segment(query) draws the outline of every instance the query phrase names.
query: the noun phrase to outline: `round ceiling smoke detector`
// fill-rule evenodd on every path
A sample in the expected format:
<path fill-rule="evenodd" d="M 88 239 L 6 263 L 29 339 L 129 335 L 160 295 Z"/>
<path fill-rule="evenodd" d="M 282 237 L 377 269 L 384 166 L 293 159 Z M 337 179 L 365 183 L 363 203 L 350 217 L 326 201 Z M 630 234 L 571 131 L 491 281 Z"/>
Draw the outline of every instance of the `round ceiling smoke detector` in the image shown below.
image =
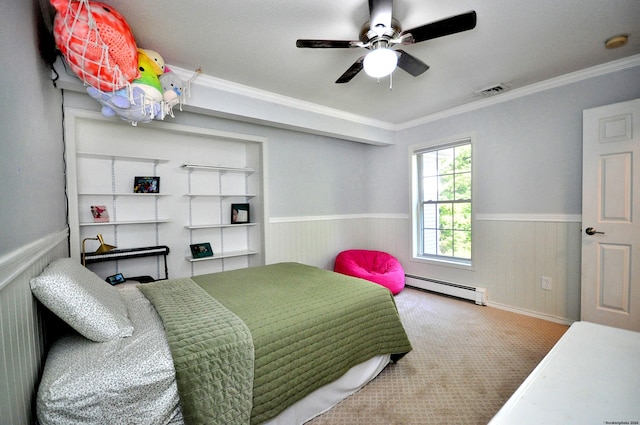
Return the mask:
<path fill-rule="evenodd" d="M 624 46 L 628 41 L 629 36 L 626 34 L 620 34 L 622 35 L 617 35 L 610 38 L 605 41 L 605 47 L 608 49 L 612 49 Z"/>

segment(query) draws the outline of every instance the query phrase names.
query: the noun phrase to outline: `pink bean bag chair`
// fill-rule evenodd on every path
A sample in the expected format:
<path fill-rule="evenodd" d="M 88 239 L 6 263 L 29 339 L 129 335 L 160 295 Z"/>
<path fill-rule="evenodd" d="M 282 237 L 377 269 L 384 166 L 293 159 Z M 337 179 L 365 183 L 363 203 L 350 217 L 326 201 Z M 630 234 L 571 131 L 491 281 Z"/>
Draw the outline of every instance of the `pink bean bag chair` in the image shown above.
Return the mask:
<path fill-rule="evenodd" d="M 386 287 L 395 295 L 399 293 L 405 286 L 405 277 L 403 268 L 399 261 L 391 255 L 385 252 L 369 250 L 347 250 L 338 254 L 335 261 L 334 271 L 343 274 L 368 280 Z"/>

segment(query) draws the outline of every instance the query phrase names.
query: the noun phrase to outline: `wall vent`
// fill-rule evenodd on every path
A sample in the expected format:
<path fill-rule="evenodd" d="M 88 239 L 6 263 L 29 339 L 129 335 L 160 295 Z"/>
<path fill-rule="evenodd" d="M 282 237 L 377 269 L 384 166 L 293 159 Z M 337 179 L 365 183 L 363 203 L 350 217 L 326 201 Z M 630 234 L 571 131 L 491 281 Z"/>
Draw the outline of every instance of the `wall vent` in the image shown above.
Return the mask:
<path fill-rule="evenodd" d="M 474 92 L 476 95 L 480 95 L 484 97 L 487 97 L 496 95 L 509 90 L 509 88 L 506 84 L 502 83 L 478 90 Z"/>
<path fill-rule="evenodd" d="M 487 290 L 484 288 L 475 287 L 459 284 L 447 282 L 431 279 L 424 277 L 406 274 L 406 285 L 422 289 L 472 301 L 479 305 L 487 305 L 488 297 Z"/>

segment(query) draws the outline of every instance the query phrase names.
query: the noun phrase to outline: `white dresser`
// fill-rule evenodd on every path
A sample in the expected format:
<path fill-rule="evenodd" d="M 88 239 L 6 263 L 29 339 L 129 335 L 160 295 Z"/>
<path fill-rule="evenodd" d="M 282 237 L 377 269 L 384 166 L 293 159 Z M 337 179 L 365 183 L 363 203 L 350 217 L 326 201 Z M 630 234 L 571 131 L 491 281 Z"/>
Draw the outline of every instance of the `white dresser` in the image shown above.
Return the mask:
<path fill-rule="evenodd" d="M 640 333 L 584 322 L 575 322 L 511 397 L 491 421 L 490 425 L 563 425 L 640 424 Z"/>

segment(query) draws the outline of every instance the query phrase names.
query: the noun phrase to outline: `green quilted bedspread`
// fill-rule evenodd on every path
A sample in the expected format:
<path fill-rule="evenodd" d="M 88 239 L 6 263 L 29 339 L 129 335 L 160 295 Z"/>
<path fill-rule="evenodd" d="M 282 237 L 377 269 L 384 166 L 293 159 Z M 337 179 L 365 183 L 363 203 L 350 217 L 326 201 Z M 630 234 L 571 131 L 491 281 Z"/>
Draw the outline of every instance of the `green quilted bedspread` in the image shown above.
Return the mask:
<path fill-rule="evenodd" d="M 252 397 L 254 353 L 251 335 L 245 324 L 234 314 L 208 295 L 188 277 L 138 286 L 145 296 L 152 302 L 162 319 L 174 362 L 181 408 L 185 424 L 221 425 L 249 423 L 252 407 Z"/>
<path fill-rule="evenodd" d="M 249 329 L 253 340 L 254 351 L 252 407 L 250 424 L 259 424 L 274 417 L 292 404 L 318 388 L 333 381 L 354 366 L 380 354 L 391 354 L 396 361 L 412 349 L 399 317 L 392 294 L 384 287 L 362 280 L 313 267 L 295 263 L 281 263 L 272 265 L 197 276 L 191 278 L 205 291 L 240 318 Z M 162 286 L 168 282 L 157 282 Z"/>

